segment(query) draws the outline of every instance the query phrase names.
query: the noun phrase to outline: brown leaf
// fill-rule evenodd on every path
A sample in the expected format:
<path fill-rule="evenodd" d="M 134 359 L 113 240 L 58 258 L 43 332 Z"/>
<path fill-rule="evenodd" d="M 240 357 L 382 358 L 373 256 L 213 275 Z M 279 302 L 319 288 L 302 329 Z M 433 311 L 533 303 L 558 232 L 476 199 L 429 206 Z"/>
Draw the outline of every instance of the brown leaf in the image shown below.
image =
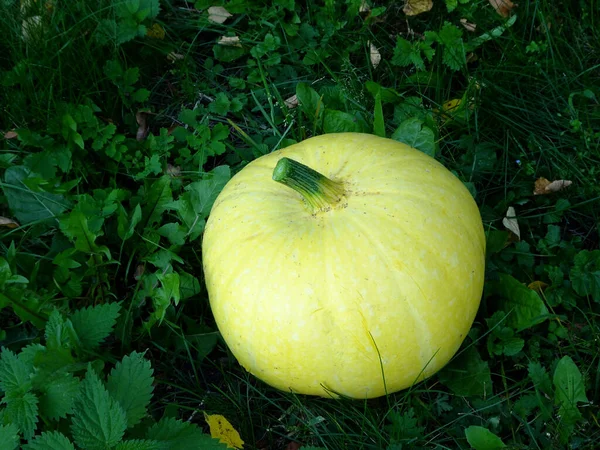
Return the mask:
<path fill-rule="evenodd" d="M 433 0 L 407 0 L 403 8 L 403 12 L 408 16 L 414 16 L 431 10 L 433 6 Z"/>
<path fill-rule="evenodd" d="M 547 286 L 548 288 L 548 284 L 542 281 L 532 281 L 528 286 L 529 289 L 539 292 L 543 291 Z"/>
<path fill-rule="evenodd" d="M 161 40 L 165 38 L 165 31 L 161 26 L 160 24 L 156 23 L 153 24 L 153 25 L 148 28 L 147 29 L 146 35 L 149 37 L 157 39 L 161 39 Z"/>
<path fill-rule="evenodd" d="M 294 95 L 290 97 L 284 101 L 285 105 L 290 109 L 292 109 L 298 106 L 299 102 L 297 97 L 294 93 Z"/>
<path fill-rule="evenodd" d="M 471 23 L 466 20 L 468 19 L 462 18 L 460 21 L 461 25 L 468 31 L 474 32 L 476 29 L 476 24 Z"/>
<path fill-rule="evenodd" d="M 181 174 L 181 167 L 179 166 L 174 166 L 169 163 L 168 162 L 166 173 L 172 177 L 179 177 Z"/>
<path fill-rule="evenodd" d="M 208 8 L 208 15 L 209 13 L 208 20 L 214 23 L 221 24 L 225 22 L 228 18 L 233 16 L 223 7 L 221 6 L 213 6 Z"/>
<path fill-rule="evenodd" d="M 499 14 L 504 17 L 509 17 L 511 11 L 516 5 L 510 0 L 489 0 L 489 2 L 496 11 Z"/>
<path fill-rule="evenodd" d="M 238 36 L 221 36 L 217 43 L 220 45 L 230 46 L 237 47 L 242 47 L 242 45 Z"/>
<path fill-rule="evenodd" d="M 299 443 L 295 442 L 290 442 L 286 447 L 286 449 L 284 450 L 299 450 L 301 447 Z"/>
<path fill-rule="evenodd" d="M 149 130 L 146 119 L 147 113 L 139 111 L 136 114 L 136 120 L 139 126 L 136 135 L 136 140 L 141 141 L 147 137 Z"/>
<path fill-rule="evenodd" d="M 17 137 L 19 135 L 13 130 L 9 131 L 8 131 L 4 134 L 4 138 L 7 139 L 13 139 Z"/>
<path fill-rule="evenodd" d="M 140 279 L 144 273 L 145 271 L 145 266 L 141 264 L 137 266 L 134 274 L 134 278 L 136 281 Z"/>
<path fill-rule="evenodd" d="M 573 181 L 567 180 L 556 180 L 551 182 L 544 177 L 540 177 L 535 181 L 533 195 L 545 195 L 553 193 L 558 192 L 571 185 Z"/>
<path fill-rule="evenodd" d="M 375 70 L 379 64 L 380 63 L 382 58 L 380 53 L 373 43 L 369 42 L 370 54 L 370 60 L 372 65 Z"/>
<path fill-rule="evenodd" d="M 510 206 L 508 209 L 505 217 L 504 217 L 502 222 L 504 226 L 520 239 L 520 231 L 517 219 L 516 218 L 516 213 L 514 207 Z"/>
<path fill-rule="evenodd" d="M 4 217 L 0 216 L 0 226 L 3 226 L 12 229 L 18 228 L 20 225 L 15 221 L 11 219 Z"/>
<path fill-rule="evenodd" d="M 173 51 L 167 55 L 167 59 L 172 62 L 177 61 L 175 60 L 180 60 L 184 59 L 184 55 Z"/>

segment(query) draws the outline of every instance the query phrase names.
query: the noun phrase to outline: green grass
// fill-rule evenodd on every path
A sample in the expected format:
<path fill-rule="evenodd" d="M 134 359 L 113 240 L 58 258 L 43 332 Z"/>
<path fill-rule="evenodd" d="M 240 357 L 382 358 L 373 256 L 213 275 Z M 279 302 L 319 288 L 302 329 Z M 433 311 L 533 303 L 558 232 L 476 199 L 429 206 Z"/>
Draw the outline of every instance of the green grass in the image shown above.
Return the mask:
<path fill-rule="evenodd" d="M 24 9 L 11 0 L 0 4 L 0 116 L 0 166 L 1 174 L 0 215 L 19 223 L 0 227 L 0 341 L 17 354 L 24 346 L 40 342 L 51 348 L 46 322 L 56 308 L 66 320 L 83 307 L 120 302 L 120 316 L 101 347 L 90 349 L 64 342 L 78 365 L 64 369 L 83 379 L 87 362 L 104 374 L 131 351 L 143 352 L 154 368 L 154 396 L 143 424 L 172 416 L 207 428 L 202 412 L 224 415 L 240 433 L 248 449 L 283 449 L 292 442 L 328 449 L 492 448 L 490 434 L 469 444 L 464 431 L 473 426 L 486 428 L 511 448 L 600 448 L 600 129 L 600 14 L 597 0 L 558 4 L 541 0 L 518 3 L 510 26 L 486 1 L 460 1 L 453 12 L 440 0 L 426 13 L 407 18 L 398 2 L 374 2 L 371 12 L 358 13 L 361 1 L 196 2 L 152 0 L 116 2 L 32 2 Z M 218 335 L 203 286 L 201 244 L 202 227 L 218 190 L 251 159 L 318 134 L 336 131 L 377 132 L 381 123 L 387 136 L 413 142 L 420 135 L 419 148 L 437 158 L 466 183 L 480 207 L 488 241 L 485 294 L 474 325 L 456 358 L 442 372 L 410 389 L 369 401 L 312 398 L 275 391 L 241 369 Z M 572 180 L 570 188 L 548 195 L 533 195 L 535 180 Z M 541 320 L 527 320 L 510 315 L 516 297 L 527 309 L 548 311 Z M 223 4 L 232 15 L 224 24 L 209 22 L 206 7 Z M 521 237 L 519 241 L 502 223 L 509 206 L 516 209 Z M 44 27 L 23 39 L 22 21 L 39 14 Z M 35 433 L 69 428 L 42 413 Z M 137 141 L 136 112 L 146 119 L 148 136 Z M 370 63 L 369 42 L 377 46 L 382 58 L 377 68 Z M 221 36 L 239 37 L 242 47 L 218 45 Z M 14 416 L 0 405 L 0 425 L 14 422 Z M 459 109 L 443 112 L 444 102 L 462 98 Z M 301 104 L 290 110 L 284 102 L 296 93 Z M 496 28 L 495 38 L 478 43 L 476 38 Z M 461 27 L 461 18 L 478 25 L 474 33 Z M 145 34 L 155 25 L 164 31 L 164 38 Z M 546 284 L 540 292 L 525 287 L 536 280 Z M 132 439 L 143 435 L 134 427 L 127 436 Z M 209 198 L 198 211 L 196 198 Z M 575 388 L 564 395 L 565 379 Z"/>

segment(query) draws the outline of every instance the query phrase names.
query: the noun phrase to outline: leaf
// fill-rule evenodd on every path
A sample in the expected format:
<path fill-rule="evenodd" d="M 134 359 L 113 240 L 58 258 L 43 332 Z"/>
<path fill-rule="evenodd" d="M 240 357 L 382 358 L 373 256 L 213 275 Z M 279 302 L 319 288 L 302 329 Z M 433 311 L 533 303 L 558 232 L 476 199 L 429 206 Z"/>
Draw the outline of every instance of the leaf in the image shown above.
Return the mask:
<path fill-rule="evenodd" d="M 414 16 L 431 10 L 433 6 L 433 0 L 406 0 L 406 3 L 404 4 L 403 11 L 407 16 Z"/>
<path fill-rule="evenodd" d="M 504 217 L 502 222 L 504 226 L 514 234 L 515 234 L 520 241 L 520 231 L 518 222 L 516 218 L 516 213 L 514 207 L 510 206 L 507 211 L 506 216 Z"/>
<path fill-rule="evenodd" d="M 489 0 L 489 2 L 498 14 L 504 17 L 509 17 L 512 9 L 516 6 L 511 0 Z"/>
<path fill-rule="evenodd" d="M 165 450 L 169 447 L 163 443 L 158 441 L 152 440 L 143 440 L 138 439 L 134 440 L 130 440 L 124 441 L 118 444 L 115 448 L 115 450 Z"/>
<path fill-rule="evenodd" d="M 71 430 L 74 441 L 80 447 L 90 450 L 102 450 L 113 447 L 122 440 L 127 424 L 126 414 L 117 401 L 113 400 L 96 374 L 89 366 L 85 378 L 81 384 L 80 393 L 74 402 Z"/>
<path fill-rule="evenodd" d="M 71 321 L 79 339 L 81 346 L 85 349 L 93 349 L 99 346 L 102 342 L 111 332 L 119 315 L 121 305 L 118 303 L 113 302 L 85 308 L 75 311 L 71 317 Z"/>
<path fill-rule="evenodd" d="M 39 404 L 41 414 L 45 417 L 58 420 L 65 417 L 72 412 L 73 403 L 79 391 L 79 387 L 80 381 L 70 373 L 65 373 L 62 377 L 54 379 L 46 383 L 42 387 L 42 393 Z"/>
<path fill-rule="evenodd" d="M 46 345 L 48 349 L 54 349 L 69 348 L 71 339 L 69 332 L 69 325 L 65 323 L 65 321 L 60 313 L 56 308 L 50 315 L 46 325 L 45 331 Z"/>
<path fill-rule="evenodd" d="M 144 222 L 144 226 L 151 226 L 160 221 L 162 213 L 167 209 L 166 206 L 169 202 L 172 202 L 172 193 L 170 185 L 171 177 L 167 176 L 163 176 L 158 180 L 152 183 L 147 192 L 145 200 L 145 205 L 142 210 Z"/>
<path fill-rule="evenodd" d="M 44 432 L 37 436 L 27 444 L 23 446 L 23 450 L 75 450 L 75 448 L 68 438 L 58 431 L 51 432 Z"/>
<path fill-rule="evenodd" d="M 132 237 L 135 231 L 136 225 L 141 221 L 142 217 L 142 211 L 141 207 L 138 203 L 135 207 L 130 219 L 128 221 L 126 210 L 120 205 L 120 210 L 118 218 L 118 225 L 117 232 L 119 237 L 124 241 L 125 241 Z"/>
<path fill-rule="evenodd" d="M 430 46 L 432 44 L 425 42 L 412 44 L 407 40 L 399 36 L 397 36 L 396 45 L 394 49 L 394 54 L 391 60 L 392 65 L 403 67 L 413 64 L 417 69 L 421 70 L 425 69 L 424 61 L 421 55 L 423 46 L 426 48 L 429 47 L 431 56 L 433 56 L 433 51 Z"/>
<path fill-rule="evenodd" d="M 486 290 L 486 295 L 493 294 L 501 297 L 500 308 L 509 314 L 506 321 L 506 325 L 519 331 L 532 327 L 546 320 L 549 313 L 544 303 L 537 292 L 530 289 L 508 274 L 500 273 L 499 280 L 491 280 L 487 283 Z"/>
<path fill-rule="evenodd" d="M 573 266 L 570 271 L 570 277 L 573 288 L 578 295 L 585 296 L 591 296 L 595 302 L 600 303 L 600 250 L 589 251 L 584 249 L 575 256 Z"/>
<path fill-rule="evenodd" d="M 336 110 L 326 109 L 324 113 L 323 122 L 323 132 L 326 133 L 349 132 L 361 132 L 361 127 L 357 122 L 357 118 L 348 113 Z"/>
<path fill-rule="evenodd" d="M 9 206 L 14 215 L 19 221 L 23 225 L 39 221 L 43 221 L 57 217 L 70 207 L 70 202 L 61 195 L 47 193 L 37 189 L 34 191 L 26 182 L 31 176 L 31 172 L 24 166 L 14 166 L 8 168 L 5 172 L 2 188 L 6 197 Z"/>
<path fill-rule="evenodd" d="M 219 115 L 225 116 L 230 112 L 231 102 L 226 93 L 220 92 L 215 97 L 214 101 L 210 103 L 209 107 L 209 111 Z"/>
<path fill-rule="evenodd" d="M 118 362 L 109 375 L 107 382 L 107 389 L 113 399 L 117 400 L 125 412 L 127 419 L 127 427 L 129 428 L 139 423 L 146 414 L 148 406 L 152 397 L 154 377 L 150 362 L 144 358 L 143 354 L 134 351 L 130 355 L 126 355 L 121 362 Z"/>
<path fill-rule="evenodd" d="M 463 30 L 446 21 L 444 25 L 437 35 L 437 41 L 444 46 L 443 55 L 443 62 L 451 69 L 455 71 L 459 70 L 466 65 L 466 53 L 464 43 L 462 39 Z"/>
<path fill-rule="evenodd" d="M 232 14 L 223 7 L 219 6 L 212 6 L 208 8 L 208 20 L 214 23 L 221 24 L 225 22 L 229 17 L 232 17 Z"/>
<path fill-rule="evenodd" d="M 180 289 L 181 299 L 185 300 L 197 294 L 201 291 L 200 284 L 197 278 L 190 274 L 183 271 L 179 273 L 180 279 Z"/>
<path fill-rule="evenodd" d="M 31 386 L 30 377 L 31 368 L 11 351 L 7 348 L 3 347 L 1 352 L 0 361 L 0 388 L 5 394 L 21 392 L 29 390 Z"/>
<path fill-rule="evenodd" d="M 429 127 L 425 126 L 423 121 L 417 118 L 411 118 L 402 122 L 394 132 L 391 137 L 392 139 L 406 144 L 417 149 L 434 158 L 436 153 L 435 138 L 433 131 Z"/>
<path fill-rule="evenodd" d="M 385 125 L 383 115 L 383 110 L 382 105 L 381 94 L 378 92 L 375 96 L 374 124 L 374 134 L 381 137 L 386 137 Z"/>
<path fill-rule="evenodd" d="M 322 99 L 316 91 L 305 83 L 299 83 L 296 87 L 296 96 L 302 111 L 311 121 L 316 122 L 319 118 L 323 111 Z"/>
<path fill-rule="evenodd" d="M 20 440 L 19 429 L 16 424 L 12 423 L 11 424 L 5 425 L 0 424 L 0 443 L 2 443 L 2 448 L 5 450 L 14 450 L 18 448 Z"/>
<path fill-rule="evenodd" d="M 558 192 L 572 185 L 572 181 L 568 180 L 556 180 L 551 182 L 545 178 L 541 177 L 535 181 L 533 195 L 545 195 L 553 193 Z"/>
<path fill-rule="evenodd" d="M 4 217 L 0 216 L 0 226 L 2 226 L 10 229 L 14 229 L 20 227 L 19 223 L 11 219 Z"/>
<path fill-rule="evenodd" d="M 217 414 L 209 415 L 204 413 L 205 420 L 209 426 L 211 437 L 218 439 L 222 443 L 227 444 L 227 448 L 242 449 L 244 442 L 237 431 L 225 417 Z"/>
<path fill-rule="evenodd" d="M 543 366 L 538 362 L 530 362 L 528 366 L 528 373 L 530 378 L 534 384 L 534 386 L 542 392 L 548 395 L 552 395 L 552 388 L 550 379 L 548 374 Z"/>
<path fill-rule="evenodd" d="M 185 243 L 185 239 L 187 235 L 187 230 L 181 225 L 177 223 L 168 223 L 159 228 L 157 231 L 158 234 L 167 238 L 172 245 L 176 245 L 180 246 Z"/>
<path fill-rule="evenodd" d="M 73 241 L 76 249 L 84 253 L 93 254 L 103 253 L 110 260 L 110 250 L 105 246 L 98 246 L 95 241 L 102 233 L 94 233 L 90 230 L 87 217 L 82 211 L 74 210 L 69 214 L 61 218 L 59 222 L 60 228 L 64 235 Z"/>
<path fill-rule="evenodd" d="M 202 218 L 208 217 L 213 204 L 219 194 L 231 177 L 230 166 L 218 166 L 209 173 L 205 175 L 201 181 L 192 183 L 184 188 L 190 194 L 190 198 L 195 212 Z"/>
<path fill-rule="evenodd" d="M 486 428 L 479 426 L 469 426 L 465 431 L 465 435 L 469 444 L 470 444 L 473 449 L 478 450 L 494 450 L 500 448 L 505 448 L 506 446 L 500 438 Z"/>
<path fill-rule="evenodd" d="M 406 413 L 402 414 L 395 411 L 390 411 L 387 418 L 391 423 L 385 427 L 390 434 L 394 443 L 403 440 L 408 440 L 420 437 L 423 435 L 425 428 L 418 426 L 418 420 L 415 416 L 413 408 L 410 408 Z"/>
<path fill-rule="evenodd" d="M 221 36 L 217 42 L 217 44 L 227 46 L 243 48 L 239 37 L 237 36 Z"/>
<path fill-rule="evenodd" d="M 376 69 L 380 63 L 382 58 L 380 53 L 376 46 L 371 42 L 370 41 L 368 42 L 369 48 L 370 62 L 374 69 Z"/>
<path fill-rule="evenodd" d="M 585 384 L 582 376 L 577 366 L 569 356 L 564 356 L 559 362 L 555 370 L 553 378 L 553 383 L 555 387 L 555 404 L 561 405 L 561 409 L 577 408 L 577 403 L 582 402 L 588 403 L 588 400 L 585 391 Z"/>
<path fill-rule="evenodd" d="M 191 449 L 206 450 L 223 450 L 228 448 L 227 444 L 220 443 L 218 439 L 213 439 L 210 435 L 204 434 L 197 425 L 187 422 L 183 422 L 173 418 L 167 417 L 162 419 L 148 430 L 146 438 L 169 443 L 169 450 L 187 450 Z"/>
<path fill-rule="evenodd" d="M 440 382 L 449 388 L 456 394 L 462 396 L 488 396 L 493 393 L 491 375 L 489 366 L 487 362 L 482 360 L 476 348 L 472 346 L 467 348 L 451 361 L 438 375 Z"/>
<path fill-rule="evenodd" d="M 5 415 L 5 420 L 18 426 L 25 440 L 32 438 L 36 429 L 36 425 L 38 421 L 38 399 L 32 392 L 18 393 L 8 392 L 5 396 L 2 402 L 6 404 Z"/>

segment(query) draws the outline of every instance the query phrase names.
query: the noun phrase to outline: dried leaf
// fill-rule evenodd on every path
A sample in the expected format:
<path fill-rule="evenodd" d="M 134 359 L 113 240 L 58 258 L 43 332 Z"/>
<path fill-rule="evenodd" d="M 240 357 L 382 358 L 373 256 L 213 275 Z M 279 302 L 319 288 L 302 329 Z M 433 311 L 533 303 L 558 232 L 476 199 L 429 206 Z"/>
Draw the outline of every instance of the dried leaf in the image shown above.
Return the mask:
<path fill-rule="evenodd" d="M 233 16 L 223 7 L 221 6 L 213 6 L 208 8 L 208 15 L 209 13 L 208 20 L 214 23 L 221 24 L 225 22 L 228 18 Z"/>
<path fill-rule="evenodd" d="M 211 437 L 217 439 L 226 444 L 228 448 L 238 449 L 242 449 L 244 442 L 238 433 L 224 416 L 215 414 L 211 415 L 204 413 L 205 419 L 209 426 Z"/>
<path fill-rule="evenodd" d="M 556 180 L 551 182 L 543 177 L 539 177 L 535 182 L 533 194 L 536 195 L 545 195 L 553 193 L 558 192 L 571 185 L 573 181 L 567 180 Z"/>
<path fill-rule="evenodd" d="M 509 17 L 511 11 L 516 5 L 510 0 L 489 0 L 489 2 L 496 11 L 499 14 L 504 17 Z"/>
<path fill-rule="evenodd" d="M 360 13 L 369 12 L 371 9 L 366 0 L 362 0 L 359 10 Z"/>
<path fill-rule="evenodd" d="M 145 271 L 145 266 L 142 264 L 141 264 L 137 266 L 135 271 L 134 274 L 134 279 L 137 281 L 141 278 Z"/>
<path fill-rule="evenodd" d="M 516 213 L 514 207 L 510 206 L 508 209 L 505 217 L 502 222 L 504 226 L 514 234 L 520 239 L 520 231 L 518 223 L 516 217 Z"/>
<path fill-rule="evenodd" d="M 471 23 L 466 20 L 468 19 L 462 18 L 460 21 L 461 25 L 468 31 L 474 32 L 476 29 L 476 24 Z"/>
<path fill-rule="evenodd" d="M 146 119 L 147 115 L 145 112 L 138 111 L 136 114 L 136 121 L 139 126 L 136 135 L 136 140 L 141 141 L 147 137 L 149 130 Z"/>
<path fill-rule="evenodd" d="M 181 167 L 179 166 L 174 166 L 169 163 L 168 162 L 166 173 L 172 177 L 179 177 L 181 174 Z"/>
<path fill-rule="evenodd" d="M 528 286 L 529 289 L 534 290 L 538 292 L 542 292 L 547 286 L 548 288 L 548 284 L 542 281 L 532 281 Z"/>
<path fill-rule="evenodd" d="M 381 61 L 382 58 L 380 53 L 373 43 L 369 42 L 370 54 L 370 60 L 372 65 L 375 70 Z"/>
<path fill-rule="evenodd" d="M 290 97 L 284 101 L 285 105 L 290 109 L 292 109 L 298 106 L 299 102 L 297 97 L 294 93 L 294 95 Z"/>
<path fill-rule="evenodd" d="M 184 57 L 185 56 L 181 54 L 173 51 L 167 55 L 167 59 L 172 62 L 176 61 L 177 60 L 182 60 Z"/>
<path fill-rule="evenodd" d="M 18 228 L 20 225 L 15 221 L 11 219 L 4 217 L 0 216 L 0 226 L 3 226 L 12 229 Z"/>
<path fill-rule="evenodd" d="M 433 6 L 433 0 L 407 0 L 403 8 L 403 12 L 408 16 L 414 16 L 431 10 Z"/>
<path fill-rule="evenodd" d="M 9 131 L 4 134 L 4 138 L 7 139 L 13 139 L 17 137 L 19 135 L 14 130 L 10 130 L 12 131 Z"/>
<path fill-rule="evenodd" d="M 238 36 L 221 36 L 217 43 L 221 45 L 238 47 L 242 47 L 242 45 Z"/>
<path fill-rule="evenodd" d="M 165 38 L 165 30 L 158 23 L 154 23 L 152 26 L 147 29 L 146 35 L 149 37 L 157 39 L 161 39 L 161 40 Z"/>

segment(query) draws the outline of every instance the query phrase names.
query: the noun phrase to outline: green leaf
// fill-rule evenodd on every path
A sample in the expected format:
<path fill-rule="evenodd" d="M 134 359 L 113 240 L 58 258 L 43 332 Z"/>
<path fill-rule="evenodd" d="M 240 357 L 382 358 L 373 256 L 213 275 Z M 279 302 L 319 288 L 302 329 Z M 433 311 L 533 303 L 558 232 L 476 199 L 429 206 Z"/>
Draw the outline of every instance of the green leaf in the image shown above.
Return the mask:
<path fill-rule="evenodd" d="M 118 225 L 117 232 L 120 238 L 125 241 L 132 237 L 135 231 L 136 225 L 141 221 L 142 217 L 142 212 L 141 207 L 138 203 L 135 207 L 130 219 L 127 218 L 127 214 L 124 208 L 120 205 L 118 220 Z"/>
<path fill-rule="evenodd" d="M 127 427 L 129 428 L 139 423 L 146 414 L 147 408 L 152 397 L 153 387 L 153 370 L 148 360 L 145 359 L 142 353 L 133 352 L 129 355 L 124 357 L 121 362 L 118 362 L 109 375 L 107 383 L 107 388 L 113 399 L 117 400 L 125 412 L 127 419 Z"/>
<path fill-rule="evenodd" d="M 104 450 L 115 446 L 122 438 L 127 426 L 126 414 L 117 401 L 113 400 L 99 378 L 89 366 L 86 375 L 81 385 L 80 392 L 74 403 L 71 430 L 75 443 L 80 447 L 90 450 Z"/>
<path fill-rule="evenodd" d="M 195 211 L 200 217 L 204 218 L 208 217 L 213 204 L 219 194 L 231 177 L 230 166 L 218 166 L 209 173 L 205 175 L 201 181 L 192 183 L 184 188 L 190 195 L 190 199 Z"/>
<path fill-rule="evenodd" d="M 465 431 L 465 435 L 469 444 L 470 444 L 473 449 L 478 450 L 493 450 L 507 447 L 500 438 L 486 428 L 479 426 L 470 426 Z"/>
<path fill-rule="evenodd" d="M 588 403 L 588 400 L 585 391 L 585 384 L 582 376 L 577 366 L 569 356 L 564 356 L 559 362 L 555 370 L 553 378 L 553 383 L 555 387 L 555 403 L 561 406 L 562 416 L 569 410 L 577 409 L 577 403 L 582 402 Z"/>
<path fill-rule="evenodd" d="M 397 442 L 403 440 L 411 440 L 422 436 L 425 429 L 426 428 L 418 426 L 418 421 L 414 414 L 414 410 L 410 408 L 407 413 L 401 414 L 395 411 L 390 411 L 387 417 L 387 419 L 392 423 L 384 428 L 390 433 L 393 441 Z"/>
<path fill-rule="evenodd" d="M 154 154 L 149 158 L 144 156 L 144 170 L 133 177 L 136 181 L 147 177 L 152 174 L 155 175 L 162 173 L 163 169 L 160 160 L 160 155 Z"/>
<path fill-rule="evenodd" d="M 31 368 L 28 364 L 19 358 L 11 351 L 7 348 L 3 347 L 1 352 L 0 361 L 0 389 L 7 394 L 10 393 L 25 392 L 31 388 L 30 376 Z"/>
<path fill-rule="evenodd" d="M 74 242 L 75 248 L 80 251 L 87 254 L 94 254 L 103 253 L 110 260 L 110 250 L 105 246 L 98 246 L 95 241 L 102 233 L 94 233 L 89 229 L 88 219 L 82 211 L 74 210 L 68 215 L 61 218 L 59 222 L 61 231 L 70 239 Z"/>
<path fill-rule="evenodd" d="M 296 94 L 299 104 L 300 109 L 312 122 L 316 123 L 324 109 L 321 98 L 316 91 L 305 83 L 299 83 L 296 87 Z"/>
<path fill-rule="evenodd" d="M 499 280 L 493 280 L 487 283 L 486 290 L 486 295 L 491 294 L 497 295 L 501 298 L 500 307 L 503 311 L 510 313 L 506 320 L 506 325 L 518 331 L 532 327 L 546 320 L 549 313 L 544 303 L 537 292 L 529 288 L 508 274 L 500 273 Z"/>
<path fill-rule="evenodd" d="M 185 300 L 193 296 L 198 294 L 201 290 L 200 283 L 197 278 L 190 274 L 186 272 L 179 272 L 180 280 L 180 291 L 181 299 Z"/>
<path fill-rule="evenodd" d="M 30 170 L 23 166 L 14 166 L 9 168 L 5 171 L 4 180 L 2 187 L 6 199 L 11 210 L 22 226 L 33 222 L 49 220 L 55 218 L 65 211 L 70 206 L 70 202 L 61 195 L 47 193 L 39 189 L 32 189 L 33 184 L 25 182 L 32 177 Z"/>
<path fill-rule="evenodd" d="M 75 311 L 71 317 L 71 321 L 79 339 L 81 346 L 86 349 L 95 349 L 110 334 L 119 316 L 120 304 L 113 302 L 85 308 Z"/>
<path fill-rule="evenodd" d="M 402 67 L 406 67 L 410 65 L 415 65 L 420 70 L 424 70 L 425 68 L 424 62 L 421 55 L 421 47 L 419 43 L 413 44 L 407 40 L 401 37 L 397 37 L 396 45 L 394 49 L 394 54 L 391 60 L 391 64 Z M 431 50 L 430 46 L 428 50 Z"/>
<path fill-rule="evenodd" d="M 2 402 L 6 404 L 5 417 L 9 423 L 13 423 L 18 426 L 25 440 L 32 439 L 34 434 L 38 420 L 38 398 L 31 392 L 17 393 L 7 392 Z"/>
<path fill-rule="evenodd" d="M 166 205 L 172 202 L 171 179 L 169 176 L 164 176 L 152 183 L 149 188 L 145 199 L 145 204 L 142 210 L 144 223 L 144 225 L 149 227 L 160 221 L 163 212 L 167 209 Z"/>
<path fill-rule="evenodd" d="M 70 348 L 71 337 L 69 331 L 71 327 L 67 324 L 58 310 L 54 309 L 50 315 L 45 330 L 46 346 L 50 349 Z"/>
<path fill-rule="evenodd" d="M 23 447 L 23 450 L 75 450 L 75 448 L 68 438 L 58 431 L 51 432 L 44 432 L 40 435 L 36 437 Z"/>
<path fill-rule="evenodd" d="M 73 403 L 79 391 L 79 387 L 80 381 L 70 373 L 65 373 L 60 377 L 52 380 L 42 385 L 42 393 L 39 404 L 41 414 L 47 418 L 57 420 L 65 417 L 72 412 Z"/>
<path fill-rule="evenodd" d="M 184 422 L 168 417 L 162 419 L 148 430 L 146 439 L 168 442 L 170 450 L 223 450 L 228 448 L 226 444 L 220 442 L 203 433 L 198 426 L 189 422 Z"/>
<path fill-rule="evenodd" d="M 341 111 L 328 109 L 324 111 L 323 124 L 323 132 L 326 133 L 351 132 L 358 132 L 362 131 L 360 126 L 357 122 L 357 118 L 352 115 Z"/>
<path fill-rule="evenodd" d="M 489 366 L 487 362 L 482 360 L 476 348 L 471 346 L 463 351 L 448 364 L 438 375 L 441 383 L 448 387 L 456 394 L 462 396 L 477 396 L 484 397 L 493 394 L 491 375 Z"/>
<path fill-rule="evenodd" d="M 115 448 L 115 450 L 165 450 L 170 447 L 161 442 L 153 440 L 143 440 L 137 439 L 135 440 L 130 440 L 124 441 L 118 444 Z"/>
<path fill-rule="evenodd" d="M 448 12 L 452 12 L 458 5 L 458 0 L 445 0 L 446 6 L 447 6 L 447 10 Z"/>
<path fill-rule="evenodd" d="M 536 388 L 547 395 L 551 395 L 553 391 L 552 390 L 551 382 L 548 374 L 543 366 L 538 362 L 530 362 L 528 366 L 528 373 Z"/>
<path fill-rule="evenodd" d="M 0 443 L 2 443 L 2 448 L 5 450 L 13 450 L 18 448 L 20 440 L 19 429 L 17 425 L 13 423 L 6 425 L 0 425 Z"/>
<path fill-rule="evenodd" d="M 423 121 L 417 118 L 411 118 L 402 122 L 392 135 L 391 138 L 397 141 L 402 142 L 412 147 L 417 149 L 430 156 L 435 158 L 436 150 L 435 139 L 434 132 L 429 127 L 425 126 Z"/>
<path fill-rule="evenodd" d="M 374 124 L 374 134 L 381 137 L 386 137 L 385 125 L 383 115 L 383 110 L 382 105 L 381 94 L 378 92 L 375 96 Z"/>
<path fill-rule="evenodd" d="M 231 103 L 228 97 L 225 93 L 221 92 L 216 95 L 216 96 L 214 101 L 209 104 L 209 111 L 216 114 L 224 116 L 228 114 L 230 110 Z"/>
<path fill-rule="evenodd" d="M 462 37 L 463 32 L 458 27 L 446 21 L 444 25 L 438 33 L 438 42 L 444 45 L 443 56 L 443 62 L 451 69 L 455 71 L 459 70 L 466 65 L 466 55 L 465 46 Z"/>
<path fill-rule="evenodd" d="M 590 296 L 595 302 L 600 303 L 600 250 L 589 251 L 584 249 L 575 256 L 573 266 L 570 271 L 570 277 L 573 288 L 578 295 L 585 296 Z"/>
<path fill-rule="evenodd" d="M 185 239 L 187 235 L 187 229 L 181 225 L 177 223 L 169 223 L 164 225 L 157 230 L 158 234 L 167 238 L 171 244 L 180 246 L 185 243 Z"/>

